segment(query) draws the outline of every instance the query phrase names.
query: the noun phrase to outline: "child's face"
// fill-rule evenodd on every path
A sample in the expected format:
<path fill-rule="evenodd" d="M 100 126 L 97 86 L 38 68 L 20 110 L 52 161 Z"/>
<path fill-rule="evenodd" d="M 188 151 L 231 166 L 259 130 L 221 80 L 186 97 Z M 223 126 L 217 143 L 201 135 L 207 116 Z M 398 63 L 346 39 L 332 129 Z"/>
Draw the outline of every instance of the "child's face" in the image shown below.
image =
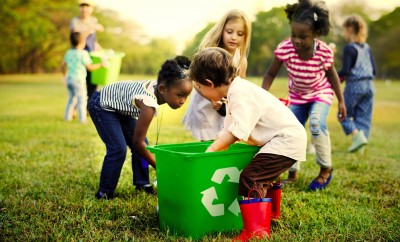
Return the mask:
<path fill-rule="evenodd" d="M 80 7 L 80 16 L 83 18 L 91 16 L 93 12 L 93 6 L 86 4 L 81 4 Z"/>
<path fill-rule="evenodd" d="M 351 39 L 352 34 L 353 32 L 351 27 L 345 27 L 343 30 L 343 36 L 346 41 L 350 41 Z"/>
<path fill-rule="evenodd" d="M 314 40 L 317 36 L 313 33 L 310 25 L 302 23 L 296 22 L 292 22 L 291 25 L 291 41 L 295 49 L 298 54 L 302 54 L 307 53 L 313 50 L 314 44 Z"/>
<path fill-rule="evenodd" d="M 208 80 L 206 80 L 212 84 L 208 86 L 206 85 L 204 85 L 198 82 L 195 82 L 194 87 L 199 93 L 201 95 L 205 98 L 213 102 L 217 102 L 223 98 L 225 96 L 220 94 L 219 88 L 214 87 L 214 86 L 211 81 Z"/>
<path fill-rule="evenodd" d="M 232 54 L 236 51 L 236 49 L 241 47 L 243 43 L 245 36 L 245 28 L 243 20 L 239 19 L 235 19 L 227 22 L 224 27 L 222 39 L 223 43 L 223 48 Z"/>
<path fill-rule="evenodd" d="M 162 87 L 160 91 L 162 95 L 165 102 L 173 109 L 177 109 L 181 107 L 185 102 L 188 96 L 191 92 L 193 87 L 192 81 L 191 81 L 187 78 L 179 80 L 179 84 L 171 86 L 172 87 Z"/>

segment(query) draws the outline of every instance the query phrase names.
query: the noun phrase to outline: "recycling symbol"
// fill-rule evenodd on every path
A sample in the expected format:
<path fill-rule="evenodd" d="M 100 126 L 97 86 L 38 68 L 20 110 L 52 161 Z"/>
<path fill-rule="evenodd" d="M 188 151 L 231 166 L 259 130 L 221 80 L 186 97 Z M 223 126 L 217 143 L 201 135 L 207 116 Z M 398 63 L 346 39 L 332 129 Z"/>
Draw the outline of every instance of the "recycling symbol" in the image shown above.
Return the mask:
<path fill-rule="evenodd" d="M 213 201 L 218 199 L 216 188 L 213 186 L 201 192 L 203 195 L 201 201 L 204 206 L 211 216 L 215 217 L 218 216 L 223 216 L 225 211 L 225 207 L 224 203 L 218 204 L 213 204 Z M 217 169 L 210 180 L 217 184 L 222 184 L 223 181 L 226 175 L 229 177 L 228 182 L 235 183 L 239 183 L 240 171 L 237 167 L 230 167 L 226 168 Z M 229 206 L 228 210 L 235 215 L 238 216 L 240 212 L 240 208 L 236 197 Z"/>

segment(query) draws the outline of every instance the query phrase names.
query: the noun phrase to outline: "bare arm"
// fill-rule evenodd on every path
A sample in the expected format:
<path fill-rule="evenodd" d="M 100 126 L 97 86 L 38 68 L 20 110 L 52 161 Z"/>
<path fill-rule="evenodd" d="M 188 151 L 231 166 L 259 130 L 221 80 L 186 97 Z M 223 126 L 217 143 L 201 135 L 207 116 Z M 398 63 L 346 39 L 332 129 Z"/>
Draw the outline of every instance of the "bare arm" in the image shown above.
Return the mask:
<path fill-rule="evenodd" d="M 145 140 L 149 126 L 153 118 L 155 113 L 155 109 L 152 107 L 146 106 L 142 101 L 138 100 L 135 101 L 136 105 L 140 108 L 140 114 L 138 119 L 136 125 L 133 137 L 133 145 L 136 151 L 138 151 L 141 156 L 153 167 L 156 168 L 156 164 L 155 157 L 150 151 L 146 150 L 146 148 L 147 144 L 146 144 Z"/>
<path fill-rule="evenodd" d="M 210 145 L 206 151 L 207 152 L 212 152 L 224 150 L 228 149 L 230 145 L 234 143 L 238 140 L 231 132 L 227 131 L 226 131 L 221 135 Z"/>
<path fill-rule="evenodd" d="M 274 57 L 273 61 L 266 72 L 265 73 L 263 79 L 262 88 L 266 90 L 269 90 L 270 86 L 271 86 L 273 81 L 278 73 L 282 65 L 282 62 L 280 61 L 275 57 Z"/>
<path fill-rule="evenodd" d="M 87 70 L 92 71 L 96 70 L 102 67 L 106 67 L 107 66 L 103 63 L 99 63 L 95 64 L 86 64 L 86 66 Z"/>
<path fill-rule="evenodd" d="M 239 76 L 244 79 L 246 78 L 246 75 L 248 63 L 247 58 L 243 58 L 242 62 L 240 63 L 239 72 Z"/>
<path fill-rule="evenodd" d="M 341 90 L 339 77 L 335 68 L 332 66 L 327 72 L 327 77 L 338 100 L 338 119 L 340 122 L 344 120 L 345 119 L 347 114 L 346 112 L 345 101 Z"/>

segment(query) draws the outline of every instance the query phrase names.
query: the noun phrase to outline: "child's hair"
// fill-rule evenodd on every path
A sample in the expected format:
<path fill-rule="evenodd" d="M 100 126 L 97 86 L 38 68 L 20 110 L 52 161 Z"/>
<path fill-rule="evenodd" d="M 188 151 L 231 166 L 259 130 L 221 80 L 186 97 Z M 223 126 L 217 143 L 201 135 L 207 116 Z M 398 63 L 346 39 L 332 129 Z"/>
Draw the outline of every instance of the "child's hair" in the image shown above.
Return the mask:
<path fill-rule="evenodd" d="M 158 83 L 163 82 L 167 88 L 176 85 L 178 80 L 183 79 L 189 76 L 187 70 L 188 70 L 191 63 L 190 59 L 188 57 L 184 56 L 177 56 L 173 59 L 170 59 L 166 61 L 162 64 L 161 69 L 158 73 Z"/>
<path fill-rule="evenodd" d="M 353 31 L 355 39 L 357 42 L 362 43 L 366 42 L 366 41 L 368 34 L 368 28 L 366 23 L 361 16 L 357 15 L 353 15 L 346 18 L 346 19 L 343 24 L 343 27 L 346 28 L 351 28 Z"/>
<path fill-rule="evenodd" d="M 310 0 L 299 0 L 299 2 L 291 5 L 287 3 L 285 10 L 288 20 L 289 18 L 289 23 L 296 22 L 306 24 L 311 26 L 312 32 L 320 36 L 328 35 L 331 27 L 329 19 L 329 12 L 324 1 L 318 1 L 314 2 Z"/>
<path fill-rule="evenodd" d="M 75 47 L 82 41 L 82 36 L 80 32 L 71 32 L 70 37 L 70 41 L 72 46 Z"/>
<path fill-rule="evenodd" d="M 248 18 L 246 14 L 242 11 L 234 9 L 225 13 L 225 14 L 207 33 L 202 40 L 199 46 L 199 50 L 209 47 L 219 47 L 223 48 L 223 40 L 222 42 L 223 31 L 226 24 L 227 23 L 232 20 L 237 20 L 239 19 L 243 21 L 244 27 L 244 38 L 243 43 L 240 49 L 240 58 L 239 64 L 242 60 L 242 59 L 247 57 L 249 52 L 250 47 L 251 31 L 251 23 Z"/>
<path fill-rule="evenodd" d="M 236 68 L 233 62 L 233 58 L 231 54 L 223 48 L 217 47 L 208 47 L 210 48 L 205 48 L 196 53 L 193 57 L 192 63 L 190 66 L 190 79 L 200 83 L 207 86 L 211 85 L 205 80 L 207 79 L 211 80 L 214 84 L 215 87 L 219 87 L 222 83 L 227 85 L 236 77 Z"/>

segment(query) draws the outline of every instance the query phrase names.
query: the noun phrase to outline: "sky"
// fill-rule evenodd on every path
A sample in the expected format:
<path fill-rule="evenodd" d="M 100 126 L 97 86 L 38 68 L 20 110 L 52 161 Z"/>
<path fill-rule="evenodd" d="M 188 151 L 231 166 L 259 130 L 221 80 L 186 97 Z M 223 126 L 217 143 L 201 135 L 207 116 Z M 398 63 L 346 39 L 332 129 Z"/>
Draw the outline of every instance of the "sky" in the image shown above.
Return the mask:
<path fill-rule="evenodd" d="M 256 13 L 260 11 L 267 11 L 274 7 L 278 7 L 297 2 L 297 0 L 96 0 L 96 6 L 103 8 L 108 8 L 118 12 L 123 19 L 131 20 L 140 25 L 148 36 L 153 37 L 170 37 L 181 43 L 191 38 L 205 27 L 209 22 L 215 22 L 227 11 L 234 8 L 240 9 L 246 13 L 252 21 Z M 374 8 L 387 10 L 391 10 L 400 5 L 400 0 L 365 0 L 364 2 Z M 328 6 L 337 4 L 338 0 L 325 0 Z"/>

